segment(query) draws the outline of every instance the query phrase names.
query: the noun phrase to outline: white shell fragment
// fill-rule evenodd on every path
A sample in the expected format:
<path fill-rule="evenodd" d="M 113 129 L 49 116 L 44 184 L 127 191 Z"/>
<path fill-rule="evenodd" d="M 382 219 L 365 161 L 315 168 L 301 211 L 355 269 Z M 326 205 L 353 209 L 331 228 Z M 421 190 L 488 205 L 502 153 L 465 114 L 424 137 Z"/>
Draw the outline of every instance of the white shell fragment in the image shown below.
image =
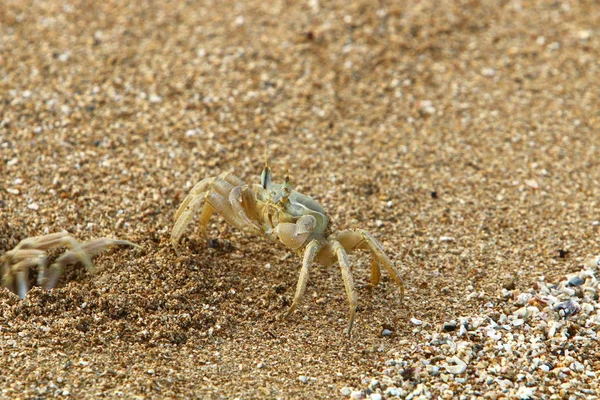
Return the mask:
<path fill-rule="evenodd" d="M 467 364 L 456 356 L 449 358 L 447 360 L 448 363 L 453 363 L 456 365 L 450 365 L 448 364 L 443 367 L 451 374 L 457 375 L 461 374 L 465 372 L 467 368 Z"/>

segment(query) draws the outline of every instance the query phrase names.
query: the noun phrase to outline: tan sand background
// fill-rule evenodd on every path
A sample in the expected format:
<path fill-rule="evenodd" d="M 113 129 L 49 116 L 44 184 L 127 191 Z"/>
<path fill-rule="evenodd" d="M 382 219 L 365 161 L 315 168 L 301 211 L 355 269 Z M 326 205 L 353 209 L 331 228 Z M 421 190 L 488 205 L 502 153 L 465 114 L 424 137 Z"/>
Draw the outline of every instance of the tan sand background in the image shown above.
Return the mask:
<path fill-rule="evenodd" d="M 463 374 L 444 373 L 450 353 L 431 343 L 432 335 L 443 335 L 443 324 L 464 316 L 512 314 L 518 294 L 534 288 L 542 276 L 550 285 L 579 270 L 587 257 L 598 253 L 599 146 L 600 4 L 592 1 L 169 1 L 2 1 L 0 9 L 0 251 L 9 250 L 25 237 L 66 230 L 81 240 L 107 236 L 137 241 L 145 250 L 115 249 L 95 258 L 96 275 L 86 274 L 80 265 L 68 270 L 55 291 L 32 290 L 23 302 L 5 289 L 0 290 L 0 396 L 7 398 L 115 398 L 377 398 L 468 395 L 498 398 L 531 392 L 534 399 L 600 395 L 593 371 L 599 367 L 598 325 L 575 325 L 589 330 L 585 347 L 575 340 L 569 320 L 563 322 L 564 350 L 548 347 L 549 373 L 536 367 L 529 371 L 496 353 L 497 345 L 487 335 L 466 340 L 476 354 Z M 258 182 L 266 147 L 277 181 L 288 167 L 295 188 L 316 198 L 329 211 L 334 229 L 364 228 L 376 235 L 405 277 L 407 291 L 404 303 L 384 272 L 382 285 L 370 291 L 367 255 L 351 256 L 361 305 L 351 341 L 344 336 L 348 308 L 339 269 L 314 266 L 302 307 L 285 322 L 276 317 L 290 305 L 301 260 L 278 243 L 243 235 L 217 218 L 205 237 L 192 226 L 186 232 L 178 258 L 167 241 L 175 210 L 195 182 L 230 170 L 250 183 Z M 537 331 L 533 325 L 518 331 L 515 340 Z M 571 368 L 572 359 L 585 368 Z"/>

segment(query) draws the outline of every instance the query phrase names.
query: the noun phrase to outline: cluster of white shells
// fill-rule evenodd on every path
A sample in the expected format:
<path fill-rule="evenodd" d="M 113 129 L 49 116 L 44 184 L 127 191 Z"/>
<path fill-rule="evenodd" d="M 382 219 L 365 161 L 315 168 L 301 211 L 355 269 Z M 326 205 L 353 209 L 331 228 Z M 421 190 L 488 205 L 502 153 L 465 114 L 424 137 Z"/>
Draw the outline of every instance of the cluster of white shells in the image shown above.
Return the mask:
<path fill-rule="evenodd" d="M 600 368 L 600 347 L 599 343 L 600 317 L 599 286 L 597 278 L 600 256 L 587 261 L 579 272 L 568 276 L 557 284 L 548 284 L 543 277 L 531 288 L 523 292 L 503 289 L 499 302 L 486 304 L 479 315 L 460 318 L 445 323 L 431 332 L 421 331 L 424 341 L 403 350 L 397 346 L 390 352 L 393 358 L 386 361 L 385 368 L 376 376 L 364 377 L 362 389 L 344 388 L 342 393 L 356 399 L 365 398 L 377 399 L 386 398 L 428 399 L 433 397 L 452 398 L 464 396 L 484 396 L 491 399 L 506 398 L 588 398 L 600 395 L 597 372 Z"/>

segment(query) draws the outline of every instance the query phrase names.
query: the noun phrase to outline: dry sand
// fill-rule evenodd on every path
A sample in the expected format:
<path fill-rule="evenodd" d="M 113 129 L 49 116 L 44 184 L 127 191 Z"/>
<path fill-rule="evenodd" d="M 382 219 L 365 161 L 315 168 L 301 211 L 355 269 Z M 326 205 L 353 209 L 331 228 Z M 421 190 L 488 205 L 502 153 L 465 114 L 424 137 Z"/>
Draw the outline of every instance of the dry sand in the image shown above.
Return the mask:
<path fill-rule="evenodd" d="M 598 253 L 600 178 L 600 85 L 600 7 L 593 2 L 519 1 L 271 1 L 69 2 L 4 0 L 0 8 L 0 251 L 9 250 L 25 237 L 66 230 L 81 240 L 110 235 L 139 243 L 145 250 L 114 249 L 93 259 L 99 272 L 87 275 L 80 266 L 68 270 L 57 289 L 47 293 L 35 287 L 23 302 L 5 289 L 0 289 L 0 396 L 5 398 L 98 397 L 153 398 L 361 398 L 483 396 L 490 398 L 590 398 L 600 395 L 595 370 L 599 368 L 597 270 L 593 264 L 581 274 L 587 290 L 568 289 L 565 274 L 580 272 L 585 259 Z M 204 237 L 193 226 L 186 231 L 182 256 L 175 255 L 168 240 L 175 210 L 192 185 L 202 178 L 231 170 L 248 182 L 258 182 L 266 146 L 278 180 L 288 167 L 295 188 L 318 199 L 330 213 L 334 229 L 358 227 L 372 231 L 404 274 L 407 290 L 404 303 L 387 275 L 373 292 L 369 288 L 367 255 L 352 256 L 360 306 L 352 340 L 345 338 L 347 306 L 339 269 L 314 267 L 303 304 L 286 322 L 276 318 L 290 304 L 301 260 L 279 244 L 241 234 L 218 218 Z"/>

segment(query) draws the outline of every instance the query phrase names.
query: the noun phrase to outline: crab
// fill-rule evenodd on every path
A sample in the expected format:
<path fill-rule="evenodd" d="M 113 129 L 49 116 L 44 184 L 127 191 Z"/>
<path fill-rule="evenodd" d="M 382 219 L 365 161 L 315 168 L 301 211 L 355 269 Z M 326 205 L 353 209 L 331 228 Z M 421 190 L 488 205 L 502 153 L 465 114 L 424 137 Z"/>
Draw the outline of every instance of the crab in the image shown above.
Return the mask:
<path fill-rule="evenodd" d="M 175 250 L 179 255 L 179 242 L 186 228 L 199 211 L 199 225 L 202 230 L 206 227 L 212 214 L 216 212 L 222 216 L 228 223 L 241 230 L 253 234 L 263 234 L 271 239 L 276 240 L 303 257 L 299 278 L 292 303 L 288 310 L 281 315 L 282 319 L 288 316 L 297 308 L 305 291 L 310 267 L 315 262 L 327 267 L 339 263 L 349 305 L 349 318 L 346 333 L 351 335 L 357 309 L 357 294 L 351 272 L 348 254 L 358 249 L 368 250 L 371 254 L 370 282 L 373 287 L 380 282 L 380 266 L 384 268 L 399 288 L 401 300 L 404 294 L 404 286 L 403 281 L 379 242 L 368 232 L 362 229 L 344 230 L 332 233 L 329 227 L 329 219 L 325 210 L 318 202 L 306 195 L 293 190 L 288 176 L 282 184 L 272 182 L 272 171 L 265 161 L 260 184 L 248 185 L 232 173 L 224 173 L 218 176 L 204 179 L 197 183 L 181 204 L 174 216 L 175 223 L 171 233 L 171 242 Z"/>
<path fill-rule="evenodd" d="M 80 262 L 85 266 L 88 271 L 93 272 L 94 268 L 91 261 L 92 257 L 114 245 L 126 245 L 141 248 L 137 244 L 124 240 L 101 238 L 80 243 L 67 232 L 59 232 L 45 235 L 27 238 L 18 243 L 16 247 L 0 256 L 0 273 L 2 285 L 23 299 L 29 290 L 29 267 L 38 266 L 37 284 L 48 290 L 54 288 L 64 267 Z M 47 269 L 48 259 L 46 251 L 63 246 L 70 248 L 60 256 Z"/>

